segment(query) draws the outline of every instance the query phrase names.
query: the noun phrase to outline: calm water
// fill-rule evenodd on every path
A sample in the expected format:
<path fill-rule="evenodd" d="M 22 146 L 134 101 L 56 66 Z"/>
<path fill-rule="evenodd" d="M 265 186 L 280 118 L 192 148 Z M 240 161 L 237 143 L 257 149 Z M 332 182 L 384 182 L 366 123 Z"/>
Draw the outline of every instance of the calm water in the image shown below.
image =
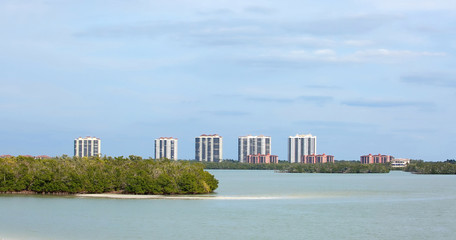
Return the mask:
<path fill-rule="evenodd" d="M 212 172 L 220 182 L 218 192 L 207 200 L 133 199 L 97 199 L 77 197 L 56 197 L 0 195 L 0 239 L 231 239 L 431 239 L 455 239 L 456 229 L 456 176 L 432 175 L 416 175 L 400 172 L 392 172 L 388 174 L 286 174 L 263 171 L 212 170 Z"/>

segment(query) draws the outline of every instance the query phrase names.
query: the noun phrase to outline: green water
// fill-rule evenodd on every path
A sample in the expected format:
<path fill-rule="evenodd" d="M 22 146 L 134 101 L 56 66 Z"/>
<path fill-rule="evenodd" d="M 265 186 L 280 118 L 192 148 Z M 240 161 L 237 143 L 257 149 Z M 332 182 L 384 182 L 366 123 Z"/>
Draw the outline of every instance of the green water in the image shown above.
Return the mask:
<path fill-rule="evenodd" d="M 456 176 L 432 175 L 417 175 L 401 172 L 393 172 L 386 174 L 287 174 L 270 171 L 214 170 L 212 172 L 220 182 L 218 191 L 206 199 L 187 200 L 173 199 L 99 199 L 76 197 L 65 197 L 0 195 L 0 239 L 181 239 L 395 239 L 456 239 Z"/>

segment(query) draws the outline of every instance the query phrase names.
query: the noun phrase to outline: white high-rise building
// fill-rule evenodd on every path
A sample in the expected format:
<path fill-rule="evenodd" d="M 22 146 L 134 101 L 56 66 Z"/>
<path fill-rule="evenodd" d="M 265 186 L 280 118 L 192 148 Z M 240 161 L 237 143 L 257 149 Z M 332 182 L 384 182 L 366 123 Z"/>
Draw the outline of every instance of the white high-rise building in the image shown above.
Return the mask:
<path fill-rule="evenodd" d="M 155 159 L 160 159 L 165 158 L 173 160 L 177 160 L 178 158 L 178 139 L 170 137 L 160 137 L 159 139 L 155 139 Z"/>
<path fill-rule="evenodd" d="M 198 161 L 219 162 L 223 161 L 223 138 L 217 134 L 211 135 L 206 135 L 204 134 L 200 136 L 195 138 L 195 159 Z"/>
<path fill-rule="evenodd" d="M 316 136 L 312 136 L 311 134 L 306 134 L 308 135 L 301 135 L 291 136 L 289 137 L 288 146 L 288 161 L 291 163 L 299 163 L 302 155 L 309 155 L 316 154 L 316 144 L 317 146 L 316 140 Z"/>
<path fill-rule="evenodd" d="M 258 155 L 256 154 L 266 155 L 271 153 L 271 137 L 267 136 L 259 135 L 261 136 L 252 136 L 248 135 L 250 136 L 242 136 L 238 138 L 238 158 L 239 162 L 247 162 L 247 159 L 248 155 Z"/>
<path fill-rule="evenodd" d="M 93 137 L 86 137 L 84 138 L 80 137 L 74 140 L 74 156 L 79 157 L 101 156 L 101 141 L 99 138 Z"/>

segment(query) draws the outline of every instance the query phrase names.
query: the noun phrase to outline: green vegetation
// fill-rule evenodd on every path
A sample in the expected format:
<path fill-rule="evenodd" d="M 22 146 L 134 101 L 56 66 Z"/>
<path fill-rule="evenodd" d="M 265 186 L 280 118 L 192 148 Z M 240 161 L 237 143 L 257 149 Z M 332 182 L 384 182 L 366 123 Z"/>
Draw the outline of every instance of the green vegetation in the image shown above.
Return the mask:
<path fill-rule="evenodd" d="M 203 170 L 203 164 L 194 164 L 184 161 L 176 161 L 145 159 L 135 156 L 130 156 L 129 158 L 119 157 L 114 158 L 110 157 L 72 158 L 65 157 L 49 159 L 35 159 L 31 157 L 14 157 L 0 158 L 0 192 L 64 193 L 72 194 L 81 193 L 105 193 L 110 192 L 132 194 L 197 194 L 213 192 L 218 186 L 218 181 L 209 173 Z"/>
<path fill-rule="evenodd" d="M 290 166 L 289 162 L 285 162 L 277 164 L 257 164 L 241 163 L 237 161 L 229 160 L 224 160 L 226 161 L 218 162 L 201 162 L 204 166 L 205 169 L 224 169 L 245 170 L 284 170 Z M 195 162 L 198 163 L 200 162 Z"/>
<path fill-rule="evenodd" d="M 203 163 L 206 169 L 239 169 L 262 170 L 276 170 L 281 172 L 296 173 L 388 173 L 390 170 L 390 164 L 362 164 L 356 161 L 338 161 L 334 163 L 307 164 L 293 163 L 284 162 L 277 164 L 256 164 L 240 163 L 236 161 L 224 161 L 219 163 L 213 162 L 205 162 Z"/>
<path fill-rule="evenodd" d="M 404 168 L 404 171 L 409 172 L 420 174 L 456 174 L 456 161 L 453 159 L 442 162 L 425 162 L 421 160 L 411 160 L 409 164 Z"/>
<path fill-rule="evenodd" d="M 286 172 L 295 173 L 388 173 L 390 170 L 390 164 L 362 164 L 359 162 L 337 162 L 333 163 L 329 163 L 307 164 L 295 164 L 288 168 Z"/>

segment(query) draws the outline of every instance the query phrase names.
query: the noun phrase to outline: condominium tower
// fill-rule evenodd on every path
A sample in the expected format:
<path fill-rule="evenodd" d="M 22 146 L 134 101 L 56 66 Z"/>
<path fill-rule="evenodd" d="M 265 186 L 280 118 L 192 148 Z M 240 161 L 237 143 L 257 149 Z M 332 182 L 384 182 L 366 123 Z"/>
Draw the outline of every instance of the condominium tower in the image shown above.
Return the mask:
<path fill-rule="evenodd" d="M 248 135 L 250 136 L 242 136 L 238 138 L 238 158 L 239 162 L 247 162 L 247 159 L 249 155 L 255 155 L 259 154 L 263 155 L 267 155 L 271 153 L 271 137 L 267 136 L 259 135 L 261 136 L 252 136 Z"/>
<path fill-rule="evenodd" d="M 86 138 L 79 137 L 74 140 L 74 156 L 79 157 L 101 156 L 101 141 L 99 138 L 93 137 L 84 137 Z"/>
<path fill-rule="evenodd" d="M 159 139 L 155 139 L 155 159 L 160 159 L 165 158 L 173 160 L 177 160 L 178 158 L 178 139 L 170 137 L 160 137 Z"/>
<path fill-rule="evenodd" d="M 301 156 L 306 155 L 311 155 L 316 154 L 316 136 L 312 136 L 311 134 L 306 134 L 308 135 L 301 135 L 291 136 L 289 137 L 288 146 L 288 161 L 291 163 L 299 163 L 301 159 Z"/>
<path fill-rule="evenodd" d="M 195 138 L 195 159 L 198 161 L 219 162 L 223 161 L 223 138 L 217 134 L 211 135 L 206 135 L 204 134 L 200 136 Z"/>

